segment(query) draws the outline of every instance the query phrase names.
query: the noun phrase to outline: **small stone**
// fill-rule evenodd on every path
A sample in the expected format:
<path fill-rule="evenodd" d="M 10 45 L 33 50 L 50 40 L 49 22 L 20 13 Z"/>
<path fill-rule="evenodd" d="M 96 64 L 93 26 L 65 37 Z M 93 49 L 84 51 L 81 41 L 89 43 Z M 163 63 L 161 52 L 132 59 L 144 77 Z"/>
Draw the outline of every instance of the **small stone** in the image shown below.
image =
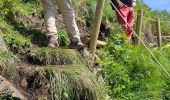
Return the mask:
<path fill-rule="evenodd" d="M 22 88 L 26 89 L 28 85 L 28 83 L 26 79 L 24 79 L 20 82 L 22 83 L 20 84 Z"/>

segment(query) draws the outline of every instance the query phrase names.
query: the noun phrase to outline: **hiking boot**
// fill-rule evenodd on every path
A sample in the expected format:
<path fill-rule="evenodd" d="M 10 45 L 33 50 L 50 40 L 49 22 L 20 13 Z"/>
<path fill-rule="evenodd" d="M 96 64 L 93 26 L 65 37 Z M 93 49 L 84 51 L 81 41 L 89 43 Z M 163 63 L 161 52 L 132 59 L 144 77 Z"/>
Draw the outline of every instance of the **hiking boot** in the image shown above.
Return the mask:
<path fill-rule="evenodd" d="M 59 46 L 57 37 L 55 36 L 50 36 L 49 38 L 49 42 L 48 47 L 53 48 L 58 47 Z"/>
<path fill-rule="evenodd" d="M 84 46 L 85 48 L 85 44 L 84 44 L 80 41 L 78 42 L 71 42 L 70 45 L 71 50 L 72 49 L 76 49 L 81 50 Z"/>

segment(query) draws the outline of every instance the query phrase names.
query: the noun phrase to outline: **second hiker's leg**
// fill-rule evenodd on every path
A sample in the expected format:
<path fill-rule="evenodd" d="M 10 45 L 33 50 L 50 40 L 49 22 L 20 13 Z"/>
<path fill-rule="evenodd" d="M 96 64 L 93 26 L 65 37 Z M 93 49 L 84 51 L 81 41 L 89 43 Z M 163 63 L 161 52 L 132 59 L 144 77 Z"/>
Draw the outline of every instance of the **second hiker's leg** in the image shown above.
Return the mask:
<path fill-rule="evenodd" d="M 133 7 L 129 7 L 129 11 L 127 19 L 127 21 L 129 25 L 127 28 L 128 28 L 128 34 L 130 37 L 133 33 L 132 30 L 134 23 L 134 8 Z"/>
<path fill-rule="evenodd" d="M 116 12 L 116 15 L 117 15 L 117 20 L 118 20 L 118 22 L 122 26 L 122 30 L 126 35 L 129 35 L 127 34 L 127 16 L 128 16 L 129 9 L 126 7 L 123 6 L 123 7 L 118 7 L 118 10 L 120 12 L 120 14 L 118 12 Z M 121 15 L 120 15 L 121 14 Z M 122 18 L 123 17 L 123 18 Z"/>

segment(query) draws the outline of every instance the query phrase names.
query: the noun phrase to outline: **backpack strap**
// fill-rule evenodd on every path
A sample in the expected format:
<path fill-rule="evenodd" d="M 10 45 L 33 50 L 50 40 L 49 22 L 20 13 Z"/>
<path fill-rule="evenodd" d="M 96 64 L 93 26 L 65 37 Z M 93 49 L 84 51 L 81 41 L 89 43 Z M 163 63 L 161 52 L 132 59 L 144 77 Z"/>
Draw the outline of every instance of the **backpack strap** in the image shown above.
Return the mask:
<path fill-rule="evenodd" d="M 116 7 L 117 5 L 117 1 L 115 0 L 111 0 L 110 5 L 111 5 L 112 9 L 115 10 L 114 6 L 111 4 L 111 1 Z"/>

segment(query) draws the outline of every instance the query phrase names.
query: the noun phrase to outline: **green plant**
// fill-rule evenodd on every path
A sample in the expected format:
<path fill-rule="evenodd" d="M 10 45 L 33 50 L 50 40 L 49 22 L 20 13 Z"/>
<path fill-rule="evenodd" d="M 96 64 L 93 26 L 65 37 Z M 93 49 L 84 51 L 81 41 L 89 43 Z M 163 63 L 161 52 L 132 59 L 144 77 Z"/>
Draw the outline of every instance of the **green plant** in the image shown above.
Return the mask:
<path fill-rule="evenodd" d="M 13 27 L 6 22 L 5 19 L 6 18 L 1 18 L 0 16 L 0 28 L 3 34 L 4 33 L 13 33 L 14 31 L 14 27 Z"/>
<path fill-rule="evenodd" d="M 58 34 L 59 44 L 60 46 L 67 47 L 69 43 L 69 39 L 67 33 L 63 30 L 59 30 L 57 34 Z"/>
<path fill-rule="evenodd" d="M 124 41 L 125 43 L 125 36 L 119 33 L 120 34 L 115 34 L 110 36 L 109 41 L 110 41 L 108 45 L 104 48 L 102 55 L 103 55 L 102 57 L 103 59 L 101 63 L 103 67 L 105 79 L 106 84 L 109 90 L 108 89 L 108 93 L 111 97 L 112 98 L 124 98 L 126 93 L 128 95 L 130 94 L 125 91 L 129 91 L 129 89 L 131 85 L 130 78 L 129 80 L 128 72 L 123 64 L 123 62 L 127 60 L 126 52 L 127 52 L 125 48 Z"/>
<path fill-rule="evenodd" d="M 30 1 L 29 2 L 26 0 L 1 0 L 0 3 L 0 9 L 1 7 L 0 15 L 6 15 L 10 13 L 13 15 L 15 16 L 13 17 L 20 16 L 29 16 L 31 14 L 42 11 L 42 7 L 40 6 L 40 2 L 38 0 Z"/>
<path fill-rule="evenodd" d="M 116 19 L 116 14 L 114 13 L 116 13 L 112 8 L 109 0 L 106 0 L 106 3 L 105 4 L 103 14 L 104 12 L 103 17 L 103 18 L 107 18 L 111 23 L 114 23 Z"/>
<path fill-rule="evenodd" d="M 4 37 L 4 39 L 11 51 L 13 51 L 15 53 L 20 53 L 27 49 L 30 49 L 32 46 L 31 42 L 29 38 L 24 37 L 21 35 L 15 32 L 16 33 L 10 34 L 4 34 L 3 39 Z"/>
<path fill-rule="evenodd" d="M 83 24 L 87 24 L 88 27 L 91 27 L 94 17 L 96 6 L 96 1 L 94 0 L 80 0 L 80 1 L 76 3 L 75 11 L 76 13 L 76 19 L 80 22 L 85 23 Z M 78 1 L 76 0 L 75 0 L 73 1 Z"/>
<path fill-rule="evenodd" d="M 102 56 L 103 59 L 101 63 L 103 67 L 106 85 L 108 86 L 108 92 L 110 96 L 114 99 L 116 98 L 119 99 L 126 99 L 139 100 L 143 100 L 140 98 L 149 99 L 161 99 L 163 95 L 162 93 L 166 91 L 163 90 L 165 89 L 167 90 L 166 94 L 167 96 L 169 90 L 165 88 L 168 84 L 167 80 L 163 71 L 148 52 L 144 47 L 138 46 L 133 46 L 124 44 L 125 37 L 120 34 L 115 34 L 114 37 L 110 36 L 109 39 L 109 44 L 105 47 L 103 51 Z M 168 67 L 166 66 L 169 66 L 169 61 L 166 57 L 167 52 L 163 51 L 159 55 L 158 51 L 153 50 L 159 60 L 165 66 L 168 71 L 170 71 Z"/>

